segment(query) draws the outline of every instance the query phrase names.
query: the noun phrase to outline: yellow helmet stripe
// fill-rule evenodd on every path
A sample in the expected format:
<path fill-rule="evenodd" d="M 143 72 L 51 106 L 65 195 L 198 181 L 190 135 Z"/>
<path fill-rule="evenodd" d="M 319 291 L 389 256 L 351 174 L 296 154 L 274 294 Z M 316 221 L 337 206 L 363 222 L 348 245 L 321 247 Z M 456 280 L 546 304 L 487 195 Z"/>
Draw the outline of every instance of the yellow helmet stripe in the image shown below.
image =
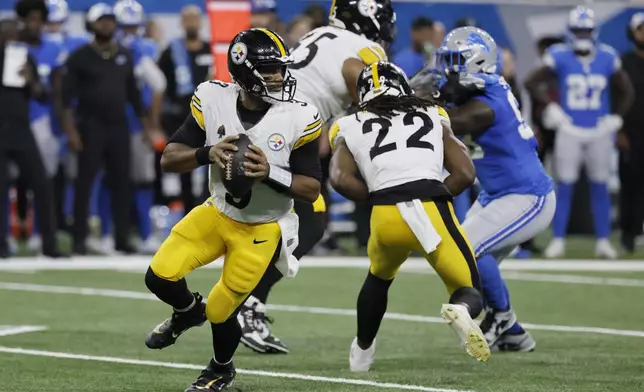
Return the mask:
<path fill-rule="evenodd" d="M 331 5 L 330 10 L 329 17 L 334 17 L 335 13 L 336 4 L 336 0 L 333 0 Z"/>
<path fill-rule="evenodd" d="M 285 48 L 284 45 L 279 37 L 271 31 L 267 29 L 261 28 L 257 30 L 259 30 L 263 32 L 271 38 L 275 43 L 279 49 L 281 54 L 281 56 L 287 56 L 287 53 Z"/>
<path fill-rule="evenodd" d="M 377 89 L 381 87 L 378 71 L 378 63 L 376 62 L 371 64 L 372 78 L 374 82 L 374 88 L 376 88 Z"/>

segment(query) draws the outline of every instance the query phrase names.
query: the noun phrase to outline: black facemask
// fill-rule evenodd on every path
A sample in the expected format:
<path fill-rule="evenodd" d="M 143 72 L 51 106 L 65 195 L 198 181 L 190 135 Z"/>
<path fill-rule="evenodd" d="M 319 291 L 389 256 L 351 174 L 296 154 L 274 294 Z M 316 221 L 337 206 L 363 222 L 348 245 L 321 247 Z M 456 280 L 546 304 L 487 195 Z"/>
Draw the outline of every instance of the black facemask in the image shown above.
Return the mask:
<path fill-rule="evenodd" d="M 475 95 L 477 95 L 480 91 L 474 86 L 463 86 L 459 81 L 459 74 L 452 73 L 447 75 L 446 83 L 440 88 L 440 100 L 449 103 L 457 105 L 463 104 L 465 102 Z"/>

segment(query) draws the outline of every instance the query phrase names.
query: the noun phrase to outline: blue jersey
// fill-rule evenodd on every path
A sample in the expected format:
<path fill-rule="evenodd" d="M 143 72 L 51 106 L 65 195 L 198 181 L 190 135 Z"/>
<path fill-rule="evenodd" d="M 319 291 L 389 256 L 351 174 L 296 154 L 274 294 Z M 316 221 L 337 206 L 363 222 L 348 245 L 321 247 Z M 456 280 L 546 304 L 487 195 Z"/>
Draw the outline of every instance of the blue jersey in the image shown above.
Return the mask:
<path fill-rule="evenodd" d="M 38 76 L 47 89 L 51 89 L 51 72 L 62 65 L 66 57 L 64 49 L 60 44 L 54 41 L 50 40 L 43 36 L 39 45 L 29 45 L 29 53 L 33 58 L 37 65 Z M 45 116 L 50 116 L 52 111 L 51 99 L 45 103 L 32 100 L 30 104 L 30 119 L 32 122 Z"/>
<path fill-rule="evenodd" d="M 519 110 L 517 101 L 511 91 L 510 87 L 503 78 L 497 75 L 481 75 L 485 82 L 485 86 L 482 94 L 474 97 L 489 106 L 494 112 L 494 122 L 492 126 L 474 139 L 483 152 L 477 156 L 473 156 L 473 160 L 482 191 L 479 197 L 481 204 L 485 205 L 492 200 L 510 194 L 527 194 L 541 196 L 550 193 L 553 189 L 553 184 L 551 179 L 545 171 L 536 151 L 538 145 L 532 130 L 524 121 Z"/>
<path fill-rule="evenodd" d="M 155 62 L 158 50 L 156 43 L 152 40 L 141 37 L 130 37 L 121 41 L 121 44 L 130 49 L 132 55 L 135 68 L 135 73 L 138 80 L 138 85 L 141 95 L 143 106 L 148 109 L 151 107 L 153 94 L 152 89 L 142 81 L 140 79 L 140 71 L 136 69 L 140 63 L 144 58 L 148 58 Z M 128 105 L 127 109 L 128 121 L 131 132 L 136 133 L 140 132 L 144 128 L 136 115 L 132 106 Z"/>
<path fill-rule="evenodd" d="M 45 33 L 45 35 L 48 40 L 57 42 L 62 45 L 66 52 L 69 54 L 76 50 L 79 47 L 88 43 L 89 42 L 89 38 L 85 36 L 75 36 L 69 35 L 65 33 Z"/>
<path fill-rule="evenodd" d="M 544 57 L 544 63 L 557 74 L 560 93 L 560 104 L 563 109 L 570 117 L 573 125 L 583 128 L 596 128 L 599 118 L 611 113 L 610 79 L 615 72 L 621 68 L 621 59 L 614 49 L 606 45 L 601 44 L 597 46 L 594 55 L 587 58 L 577 56 L 571 48 L 564 44 L 557 44 L 548 49 Z"/>

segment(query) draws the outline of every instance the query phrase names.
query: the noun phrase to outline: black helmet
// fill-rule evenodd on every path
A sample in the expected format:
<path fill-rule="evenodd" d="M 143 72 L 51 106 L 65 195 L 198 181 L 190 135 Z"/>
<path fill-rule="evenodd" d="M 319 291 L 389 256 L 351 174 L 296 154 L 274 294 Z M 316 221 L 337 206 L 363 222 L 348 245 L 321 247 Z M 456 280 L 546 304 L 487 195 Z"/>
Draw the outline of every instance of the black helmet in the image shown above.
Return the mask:
<path fill-rule="evenodd" d="M 390 43 L 394 40 L 396 33 L 396 15 L 394 11 L 390 0 L 334 0 L 331 7 L 329 19 L 330 25 L 346 29 L 376 42 L 380 40 Z"/>
<path fill-rule="evenodd" d="M 392 63 L 386 62 L 376 62 L 364 68 L 359 75 L 357 85 L 358 96 L 361 104 L 374 98 L 381 95 L 398 96 L 409 96 L 415 94 L 411 87 L 410 82 L 405 73 L 397 66 Z"/>
<path fill-rule="evenodd" d="M 228 53 L 228 68 L 233 81 L 244 90 L 250 93 L 261 97 L 267 101 L 288 101 L 294 98 L 296 86 L 296 81 L 287 70 L 287 66 L 293 63 L 288 47 L 280 36 L 272 31 L 267 29 L 254 28 L 240 32 L 232 41 Z M 274 73 L 280 69 L 283 79 L 280 86 L 272 86 L 270 81 L 265 80 L 261 73 Z M 271 91 L 275 87 L 279 87 L 280 91 Z"/>

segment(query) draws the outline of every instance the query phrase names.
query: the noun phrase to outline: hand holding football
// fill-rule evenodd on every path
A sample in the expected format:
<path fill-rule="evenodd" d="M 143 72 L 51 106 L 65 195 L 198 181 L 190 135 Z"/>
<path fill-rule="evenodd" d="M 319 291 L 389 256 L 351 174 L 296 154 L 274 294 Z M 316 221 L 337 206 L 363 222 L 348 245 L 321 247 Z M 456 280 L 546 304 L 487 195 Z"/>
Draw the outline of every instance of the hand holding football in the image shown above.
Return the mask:
<path fill-rule="evenodd" d="M 240 134 L 233 137 L 229 137 L 213 147 L 215 150 L 215 160 L 221 161 L 220 168 L 220 177 L 228 193 L 235 198 L 242 198 L 250 191 L 254 182 L 253 178 L 246 176 L 246 168 L 244 164 L 249 162 L 245 155 L 252 152 L 250 148 L 252 142 L 246 134 Z"/>

